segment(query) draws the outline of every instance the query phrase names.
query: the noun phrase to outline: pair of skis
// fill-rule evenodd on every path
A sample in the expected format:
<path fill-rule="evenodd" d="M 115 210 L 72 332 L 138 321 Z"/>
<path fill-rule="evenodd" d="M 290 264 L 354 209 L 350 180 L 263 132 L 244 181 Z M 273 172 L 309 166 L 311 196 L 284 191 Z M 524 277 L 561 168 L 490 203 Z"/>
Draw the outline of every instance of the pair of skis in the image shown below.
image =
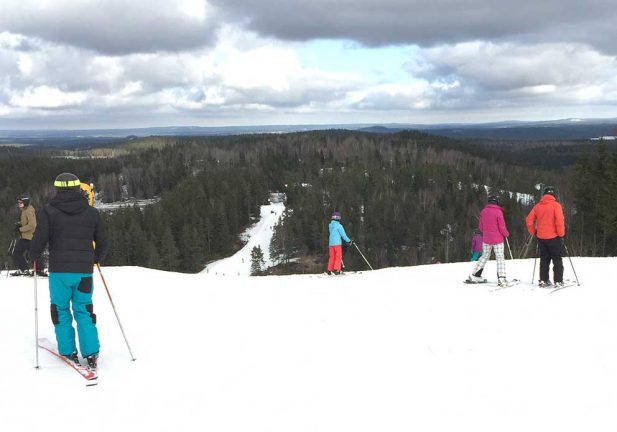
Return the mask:
<path fill-rule="evenodd" d="M 513 279 L 509 281 L 504 285 L 494 284 L 496 283 L 488 282 L 485 278 L 481 281 L 476 282 L 468 280 L 465 280 L 464 283 L 469 284 L 487 284 L 494 289 L 489 290 L 492 292 L 518 285 L 521 281 L 517 279 Z M 575 281 L 568 280 L 564 280 L 562 286 L 549 285 L 544 287 L 539 287 L 542 289 L 550 289 L 549 293 L 553 293 L 563 289 L 577 285 Z"/>
<path fill-rule="evenodd" d="M 549 285 L 547 288 L 550 289 L 549 295 L 557 291 L 561 290 L 565 288 L 571 287 L 578 284 L 576 283 L 578 282 L 569 280 L 564 280 L 562 286 Z"/>
<path fill-rule="evenodd" d="M 86 386 L 96 386 L 98 383 L 98 372 L 87 367 L 83 365 L 77 365 L 65 357 L 58 353 L 57 347 L 52 342 L 45 338 L 38 338 L 38 346 L 42 349 L 46 351 L 60 360 L 81 375 L 86 381 Z"/>
<path fill-rule="evenodd" d="M 472 281 L 468 279 L 462 281 L 466 284 L 486 284 L 491 287 L 494 288 L 490 291 L 494 291 L 511 287 L 519 284 L 521 281 L 517 279 L 513 279 L 509 281 L 508 281 L 504 284 L 495 283 L 493 282 L 489 282 L 486 278 L 481 281 Z"/>

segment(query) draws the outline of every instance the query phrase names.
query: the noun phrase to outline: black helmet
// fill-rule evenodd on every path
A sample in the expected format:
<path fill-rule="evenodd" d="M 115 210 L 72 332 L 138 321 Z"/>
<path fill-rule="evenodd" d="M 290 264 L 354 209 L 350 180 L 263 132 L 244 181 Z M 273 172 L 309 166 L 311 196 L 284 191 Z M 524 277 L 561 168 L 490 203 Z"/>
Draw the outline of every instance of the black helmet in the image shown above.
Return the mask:
<path fill-rule="evenodd" d="M 60 173 L 56 178 L 54 182 L 55 187 L 64 189 L 71 188 L 80 188 L 80 181 L 77 176 L 71 173 Z"/>
<path fill-rule="evenodd" d="M 30 195 L 27 193 L 23 193 L 17 197 L 17 201 L 20 202 L 21 202 L 25 205 L 23 206 L 28 206 L 30 203 Z"/>
<path fill-rule="evenodd" d="M 494 204 L 499 205 L 500 201 L 500 197 L 497 195 L 489 195 L 487 199 L 487 202 L 490 204 Z"/>
<path fill-rule="evenodd" d="M 556 196 L 556 192 L 554 187 L 552 186 L 546 186 L 543 190 L 543 195 L 549 194 L 555 196 Z"/>

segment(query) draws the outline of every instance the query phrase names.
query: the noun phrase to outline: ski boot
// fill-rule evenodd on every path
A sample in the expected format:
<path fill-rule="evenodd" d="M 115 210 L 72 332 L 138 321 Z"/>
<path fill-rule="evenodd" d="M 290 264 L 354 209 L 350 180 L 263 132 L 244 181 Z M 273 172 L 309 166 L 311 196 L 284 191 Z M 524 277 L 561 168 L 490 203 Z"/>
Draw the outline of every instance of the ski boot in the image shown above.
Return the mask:
<path fill-rule="evenodd" d="M 88 356 L 84 359 L 86 360 L 88 369 L 92 371 L 96 371 L 97 370 L 98 362 L 98 354 L 93 354 Z"/>
<path fill-rule="evenodd" d="M 65 358 L 73 364 L 78 367 L 81 367 L 81 364 L 78 357 L 77 352 L 75 352 L 69 355 L 64 355 Z"/>
<path fill-rule="evenodd" d="M 468 282 L 471 283 L 483 283 L 487 282 L 486 279 L 483 278 L 475 275 L 470 275 L 467 279 Z"/>

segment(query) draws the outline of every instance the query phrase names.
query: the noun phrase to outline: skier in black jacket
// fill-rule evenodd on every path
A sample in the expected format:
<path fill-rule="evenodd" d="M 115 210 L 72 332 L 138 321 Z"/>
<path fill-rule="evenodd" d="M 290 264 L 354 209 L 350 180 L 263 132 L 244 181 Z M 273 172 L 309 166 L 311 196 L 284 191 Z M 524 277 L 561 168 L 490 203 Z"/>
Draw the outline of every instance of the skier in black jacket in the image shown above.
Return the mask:
<path fill-rule="evenodd" d="M 99 350 L 99 341 L 92 301 L 93 287 L 93 266 L 101 261 L 107 249 L 107 242 L 98 210 L 90 206 L 80 190 L 80 181 L 73 173 L 62 173 L 55 178 L 56 196 L 38 213 L 37 224 L 30 250 L 30 256 L 34 259 L 39 257 L 48 242 L 49 244 L 49 283 L 51 306 L 51 317 L 54 325 L 59 353 L 79 364 L 75 340 L 75 331 L 72 323 L 73 315 L 77 325 L 80 352 L 90 368 L 96 369 Z"/>

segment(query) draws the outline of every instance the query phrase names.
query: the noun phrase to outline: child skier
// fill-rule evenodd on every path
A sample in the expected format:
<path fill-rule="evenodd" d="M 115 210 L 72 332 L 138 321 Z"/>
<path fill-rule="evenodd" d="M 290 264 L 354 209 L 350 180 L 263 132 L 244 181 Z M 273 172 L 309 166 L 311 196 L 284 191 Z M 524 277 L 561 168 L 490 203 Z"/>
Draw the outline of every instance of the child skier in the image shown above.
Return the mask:
<path fill-rule="evenodd" d="M 503 214 L 503 209 L 499 205 L 499 197 L 495 195 L 488 196 L 487 204 L 480 214 L 479 229 L 483 234 L 483 252 L 474 268 L 472 275 L 469 276 L 468 281 L 474 283 L 485 282 L 481 275 L 486 263 L 490 258 L 492 249 L 495 251 L 497 266 L 498 284 L 501 286 L 507 286 L 505 260 L 504 237 L 509 237 L 509 233 L 506 226 Z"/>
<path fill-rule="evenodd" d="M 477 228 L 473 232 L 471 243 L 471 257 L 470 261 L 475 262 L 473 261 L 477 261 L 482 254 L 483 250 L 483 240 L 481 232 Z"/>
<path fill-rule="evenodd" d="M 327 274 L 341 274 L 342 254 L 342 242 L 343 240 L 349 244 L 352 244 L 352 240 L 347 235 L 341 223 L 340 222 L 341 216 L 340 212 L 336 211 L 332 214 L 332 219 L 329 225 L 329 259 L 327 269 Z"/>

